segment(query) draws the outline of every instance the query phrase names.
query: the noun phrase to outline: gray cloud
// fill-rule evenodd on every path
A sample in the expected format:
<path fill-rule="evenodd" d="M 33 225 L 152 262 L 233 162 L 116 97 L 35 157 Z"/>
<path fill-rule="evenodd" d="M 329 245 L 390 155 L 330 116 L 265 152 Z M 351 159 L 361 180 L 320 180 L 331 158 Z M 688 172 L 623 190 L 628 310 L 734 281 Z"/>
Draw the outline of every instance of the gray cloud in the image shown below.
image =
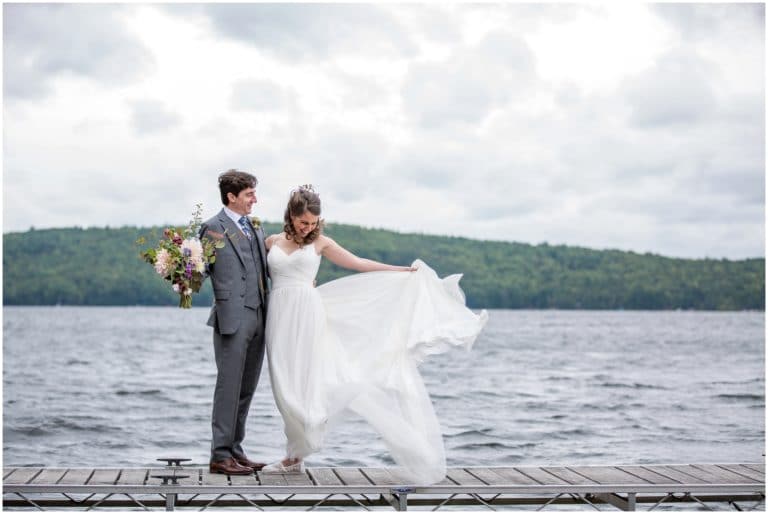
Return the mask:
<path fill-rule="evenodd" d="M 765 5 L 761 3 L 714 4 L 680 3 L 659 3 L 650 4 L 651 8 L 685 37 L 692 39 L 709 39 L 725 24 L 733 25 L 743 23 L 752 26 L 752 30 L 764 27 L 765 19 Z"/>
<path fill-rule="evenodd" d="M 535 78 L 533 54 L 525 42 L 512 33 L 498 32 L 487 36 L 477 46 L 457 52 L 451 59 L 439 62 L 419 62 L 412 65 L 402 88 L 402 95 L 406 113 L 424 127 L 438 127 L 455 124 L 476 124 L 483 120 L 491 110 L 506 103 L 514 93 L 516 97 L 522 96 L 532 84 Z"/>
<path fill-rule="evenodd" d="M 638 75 L 625 81 L 623 89 L 624 96 L 631 109 L 631 122 L 638 126 L 663 126 L 690 122 L 705 119 L 716 110 L 716 100 L 712 86 L 717 79 L 718 71 L 716 66 L 699 57 L 692 51 L 671 53 L 661 58 L 653 67 Z"/>
<path fill-rule="evenodd" d="M 248 43 L 277 55 L 284 59 L 301 61 L 329 58 L 334 52 L 371 53 L 385 55 L 414 53 L 416 48 L 406 32 L 391 14 L 375 5 L 363 4 L 205 4 L 202 10 L 210 19 L 215 29 L 219 35 Z"/>
<path fill-rule="evenodd" d="M 6 72 L 25 97 L 44 94 L 54 76 L 77 75 L 100 79 L 92 94 L 118 103 L 88 113 L 88 100 L 62 101 L 59 93 L 36 104 L 9 106 L 5 120 L 4 217 L 6 230 L 27 228 L 31 217 L 44 217 L 50 225 L 185 222 L 192 203 L 204 201 L 208 214 L 221 206 L 215 186 L 216 174 L 235 166 L 259 175 L 258 215 L 270 221 L 281 218 L 290 187 L 310 181 L 319 187 L 329 221 L 479 238 L 649 251 L 678 256 L 758 257 L 764 249 L 765 147 L 763 58 L 755 43 L 765 43 L 762 26 L 750 22 L 754 7 L 719 21 L 722 8 L 697 11 L 704 31 L 677 28 L 669 41 L 678 47 L 653 56 L 654 64 L 613 89 L 575 78 L 569 81 L 537 79 L 534 59 L 539 49 L 529 49 L 525 42 L 552 24 L 569 21 L 586 30 L 605 13 L 613 19 L 613 8 L 580 5 L 460 4 L 432 6 L 181 5 L 143 6 L 141 13 L 158 22 L 182 22 L 179 34 L 204 38 L 229 81 L 210 106 L 183 106 L 207 96 L 192 84 L 187 98 L 163 99 L 152 89 L 170 70 L 135 86 L 107 82 L 98 41 L 91 62 L 80 64 L 78 46 L 51 57 L 28 34 L 44 35 L 42 30 L 10 28 L 8 39 L 23 59 L 6 61 Z M 52 174 L 46 185 L 60 198 L 48 207 L 28 198 L 28 180 Z M 83 24 L 69 18 L 69 27 L 58 30 L 80 42 L 92 42 L 75 31 L 100 34 L 93 16 Z M 115 29 L 126 6 L 111 6 L 104 23 Z M 262 52 L 259 71 L 248 64 L 254 49 Z M 148 43 L 168 28 L 147 27 Z M 114 159 L 113 169 L 104 174 L 99 158 Z M 167 165 L 168 155 L 185 157 L 185 163 Z M 207 56 L 193 65 L 199 72 L 208 68 Z M 68 40 L 56 35 L 56 46 L 64 48 Z M 445 53 L 443 60 L 428 59 L 432 52 Z M 163 181 L 156 180 L 158 165 L 163 167 Z M 304 90 L 323 87 L 316 97 Z M 107 48 L 117 59 L 124 50 Z"/>
<path fill-rule="evenodd" d="M 180 115 L 168 109 L 163 101 L 151 100 L 138 100 L 130 103 L 131 111 L 131 122 L 135 130 L 141 134 L 157 133 L 176 126 L 182 122 Z"/>
<path fill-rule="evenodd" d="M 29 4 L 4 4 L 4 93 L 7 98 L 32 99 L 46 95 L 50 89 L 50 84 L 57 75 L 72 74 L 91 78 L 107 84 L 125 83 L 134 79 L 151 69 L 153 62 L 152 54 L 139 44 L 137 39 L 127 32 L 119 18 L 127 7 L 110 5 Z"/>

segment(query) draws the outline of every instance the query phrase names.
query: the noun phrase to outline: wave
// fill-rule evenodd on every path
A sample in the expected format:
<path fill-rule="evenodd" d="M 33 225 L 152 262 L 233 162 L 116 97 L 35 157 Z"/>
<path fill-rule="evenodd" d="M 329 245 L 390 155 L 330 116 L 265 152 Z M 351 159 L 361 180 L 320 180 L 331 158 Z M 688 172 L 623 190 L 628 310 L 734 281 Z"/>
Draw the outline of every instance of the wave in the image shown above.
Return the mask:
<path fill-rule="evenodd" d="M 442 436 L 449 438 L 474 437 L 472 436 L 494 436 L 489 433 L 493 430 L 490 428 L 485 428 L 477 430 L 468 430 L 453 434 L 445 434 Z"/>
<path fill-rule="evenodd" d="M 660 386 L 640 383 L 636 382 L 631 384 L 616 382 L 605 382 L 601 384 L 598 387 L 617 388 L 640 389 L 649 389 L 664 390 L 668 390 L 668 388 Z"/>
<path fill-rule="evenodd" d="M 714 397 L 726 400 L 743 400 L 764 401 L 765 399 L 764 395 L 751 394 L 743 393 L 739 393 L 735 394 L 719 394 Z"/>
<path fill-rule="evenodd" d="M 68 366 L 77 365 L 90 365 L 91 363 L 92 362 L 75 359 L 71 359 L 66 362 L 67 367 Z"/>
<path fill-rule="evenodd" d="M 58 417 L 48 421 L 18 425 L 13 425 L 8 427 L 9 431 L 25 436 L 36 437 L 57 435 L 64 431 L 72 431 L 90 433 L 104 433 L 121 432 L 125 430 L 122 427 L 100 423 L 87 423 L 75 420 L 66 420 Z"/>
<path fill-rule="evenodd" d="M 483 442 L 481 443 L 472 443 L 454 446 L 449 449 L 454 450 L 467 450 L 472 451 L 480 449 L 492 449 L 497 450 L 512 449 L 516 448 L 499 442 Z"/>
<path fill-rule="evenodd" d="M 119 396 L 124 396 L 139 395 L 146 396 L 162 394 L 163 392 L 162 390 L 158 389 L 136 390 L 134 391 L 122 389 L 114 392 Z"/>

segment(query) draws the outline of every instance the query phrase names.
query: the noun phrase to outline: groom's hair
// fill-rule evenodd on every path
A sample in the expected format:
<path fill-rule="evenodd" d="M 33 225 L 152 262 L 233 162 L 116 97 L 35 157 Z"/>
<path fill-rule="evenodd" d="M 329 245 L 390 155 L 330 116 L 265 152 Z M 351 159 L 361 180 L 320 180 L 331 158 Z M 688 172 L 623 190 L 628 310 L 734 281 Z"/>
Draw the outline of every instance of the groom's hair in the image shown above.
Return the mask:
<path fill-rule="evenodd" d="M 227 195 L 231 192 L 236 196 L 243 190 L 249 188 L 255 188 L 258 183 L 256 177 L 248 173 L 240 171 L 234 169 L 230 169 L 219 176 L 218 180 L 221 197 L 222 202 L 225 206 L 229 204 Z"/>

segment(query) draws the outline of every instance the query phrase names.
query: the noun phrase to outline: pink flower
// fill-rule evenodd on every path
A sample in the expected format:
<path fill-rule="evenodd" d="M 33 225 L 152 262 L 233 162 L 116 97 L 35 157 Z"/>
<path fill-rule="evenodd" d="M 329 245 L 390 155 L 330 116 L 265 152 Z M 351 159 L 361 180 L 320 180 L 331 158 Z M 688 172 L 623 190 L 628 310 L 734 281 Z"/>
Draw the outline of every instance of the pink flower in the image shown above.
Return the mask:
<path fill-rule="evenodd" d="M 155 264 L 154 266 L 157 273 L 164 276 L 168 275 L 172 265 L 171 256 L 169 252 L 166 249 L 162 248 L 157 251 Z"/>

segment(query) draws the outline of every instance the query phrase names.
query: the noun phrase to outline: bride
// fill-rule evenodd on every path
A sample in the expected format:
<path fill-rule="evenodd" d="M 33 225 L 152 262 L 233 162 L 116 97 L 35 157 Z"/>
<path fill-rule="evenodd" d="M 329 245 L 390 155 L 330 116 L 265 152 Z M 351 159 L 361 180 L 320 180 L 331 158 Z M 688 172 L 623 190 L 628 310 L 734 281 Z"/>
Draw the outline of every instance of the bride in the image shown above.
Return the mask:
<path fill-rule="evenodd" d="M 464 296 L 458 285 L 459 274 L 441 280 L 432 269 L 418 259 L 409 267 L 388 265 L 356 256 L 322 233 L 321 200 L 310 184 L 302 186 L 292 192 L 284 216 L 284 231 L 266 238 L 268 264 L 272 282 L 266 324 L 266 348 L 273 395 L 282 417 L 287 441 L 285 458 L 263 468 L 264 473 L 304 472 L 303 459 L 321 449 L 327 428 L 344 410 L 351 410 L 367 420 L 381 435 L 404 480 L 427 485 L 442 480 L 446 473 L 444 448 L 439 423 L 417 367 L 426 355 L 470 348 L 488 318 L 484 310 L 477 316 L 465 306 Z M 314 281 L 323 256 L 339 266 L 361 272 L 314 288 Z"/>

